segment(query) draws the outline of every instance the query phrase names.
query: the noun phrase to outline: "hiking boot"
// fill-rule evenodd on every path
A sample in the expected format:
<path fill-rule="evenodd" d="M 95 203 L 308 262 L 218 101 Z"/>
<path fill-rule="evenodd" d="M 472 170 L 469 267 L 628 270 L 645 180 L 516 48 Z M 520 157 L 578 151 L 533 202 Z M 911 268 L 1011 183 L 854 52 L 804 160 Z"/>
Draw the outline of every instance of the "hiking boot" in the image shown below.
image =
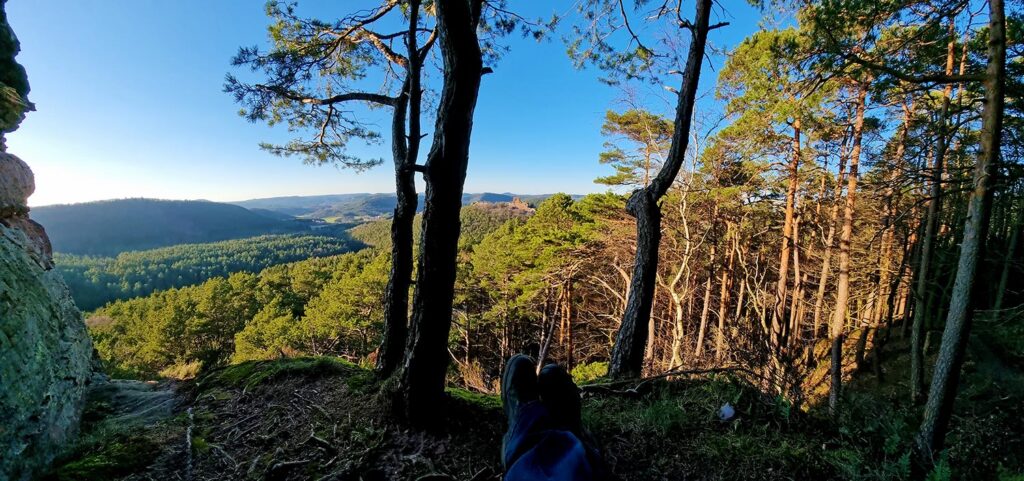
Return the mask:
<path fill-rule="evenodd" d="M 552 419 L 556 420 L 565 428 L 578 436 L 582 435 L 581 407 L 580 391 L 569 374 L 562 366 L 555 364 L 549 364 L 542 369 L 538 379 L 539 394 L 541 399 L 551 414 Z"/>
<path fill-rule="evenodd" d="M 532 359 L 522 354 L 518 354 L 510 358 L 506 365 L 502 380 L 501 395 L 505 414 L 510 424 L 516 419 L 521 407 L 525 404 L 539 399 L 536 371 L 536 366 Z"/>

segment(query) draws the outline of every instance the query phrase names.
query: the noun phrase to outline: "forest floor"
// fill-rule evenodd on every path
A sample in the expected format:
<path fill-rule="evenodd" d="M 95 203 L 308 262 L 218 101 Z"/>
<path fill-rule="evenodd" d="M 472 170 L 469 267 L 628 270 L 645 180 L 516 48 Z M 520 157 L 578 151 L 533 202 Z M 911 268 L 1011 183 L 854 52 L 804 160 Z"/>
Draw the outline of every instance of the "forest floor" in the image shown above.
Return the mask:
<path fill-rule="evenodd" d="M 106 479 L 177 481 L 226 480 L 411 480 L 434 473 L 465 481 L 500 480 L 499 452 L 504 423 L 498 397 L 450 389 L 448 405 L 438 408 L 442 428 L 428 432 L 407 429 L 392 421 L 378 393 L 379 385 L 370 371 L 328 357 L 242 363 L 213 373 L 196 382 L 170 386 L 182 399 L 178 410 L 161 420 L 115 426 L 101 420 L 117 411 L 104 401 L 93 400 L 86 420 L 82 442 L 58 463 L 48 479 L 84 481 Z M 817 405 L 805 411 L 764 395 L 744 381 L 724 375 L 707 378 L 650 382 L 642 393 L 586 395 L 583 420 L 598 440 L 615 475 L 624 480 L 899 480 L 908 478 L 912 440 L 920 419 L 920 409 L 906 403 L 906 345 L 894 336 L 883 364 L 886 375 L 881 381 L 869 373 L 859 374 L 846 390 L 841 417 L 834 421 Z M 1024 480 L 1024 329 L 1019 323 L 980 325 L 973 339 L 945 455 L 930 479 Z M 729 421 L 719 420 L 718 411 L 725 402 L 735 407 L 736 416 Z"/>

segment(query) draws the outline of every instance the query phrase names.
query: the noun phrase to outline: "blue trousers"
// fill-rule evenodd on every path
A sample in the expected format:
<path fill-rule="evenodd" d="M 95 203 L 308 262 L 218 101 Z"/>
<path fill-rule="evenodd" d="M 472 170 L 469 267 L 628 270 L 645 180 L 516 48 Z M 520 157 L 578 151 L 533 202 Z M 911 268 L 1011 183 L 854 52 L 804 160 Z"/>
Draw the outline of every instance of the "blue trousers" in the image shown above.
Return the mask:
<path fill-rule="evenodd" d="M 547 408 L 539 400 L 527 403 L 520 407 L 515 419 L 509 419 L 510 427 L 503 440 L 503 461 L 506 470 L 505 481 L 538 481 L 547 480 L 570 481 L 590 481 L 599 479 L 595 462 L 596 454 L 585 445 L 582 440 L 551 416 Z"/>

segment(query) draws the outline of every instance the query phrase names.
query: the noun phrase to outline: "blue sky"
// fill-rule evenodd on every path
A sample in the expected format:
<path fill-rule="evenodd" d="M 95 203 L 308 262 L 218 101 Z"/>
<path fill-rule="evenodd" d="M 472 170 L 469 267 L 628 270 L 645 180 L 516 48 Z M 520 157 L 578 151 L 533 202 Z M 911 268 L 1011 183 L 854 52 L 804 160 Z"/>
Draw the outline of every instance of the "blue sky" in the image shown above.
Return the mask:
<path fill-rule="evenodd" d="M 389 164 L 359 174 L 327 166 L 306 166 L 295 158 L 278 158 L 258 149 L 260 141 L 285 141 L 291 136 L 283 129 L 248 123 L 237 115 L 238 107 L 221 89 L 230 59 L 241 45 L 264 44 L 266 21 L 262 1 L 50 0 L 10 0 L 7 4 L 8 17 L 23 46 L 18 60 L 27 68 L 36 109 L 8 139 L 9 151 L 25 160 L 35 170 L 37 187 L 31 206 L 130 197 L 228 201 L 269 196 L 392 191 L 393 183 Z M 623 90 L 601 84 L 595 69 L 575 70 L 566 56 L 560 33 L 550 41 L 541 43 L 516 36 L 506 40 L 511 50 L 483 81 L 477 109 L 466 192 L 545 193 L 560 191 L 584 194 L 605 189 L 591 181 L 609 170 L 596 162 L 603 143 L 599 130 L 605 110 L 622 107 Z M 740 0 L 730 1 L 724 18 L 733 25 L 713 32 L 710 40 L 715 47 L 731 47 L 756 28 L 760 15 Z M 572 2 L 529 0 L 521 11 L 529 17 L 569 11 Z M 347 12 L 336 10 L 346 2 L 308 0 L 300 3 L 325 18 Z M 643 101 L 654 109 L 670 110 L 664 90 L 639 89 Z M 389 157 L 387 142 L 374 146 L 353 145 L 352 152 L 368 157 Z M 703 91 L 711 91 L 721 57 L 712 56 L 712 68 L 704 67 Z M 697 108 L 716 109 L 710 95 Z M 433 128 L 433 118 L 424 117 L 424 129 Z"/>

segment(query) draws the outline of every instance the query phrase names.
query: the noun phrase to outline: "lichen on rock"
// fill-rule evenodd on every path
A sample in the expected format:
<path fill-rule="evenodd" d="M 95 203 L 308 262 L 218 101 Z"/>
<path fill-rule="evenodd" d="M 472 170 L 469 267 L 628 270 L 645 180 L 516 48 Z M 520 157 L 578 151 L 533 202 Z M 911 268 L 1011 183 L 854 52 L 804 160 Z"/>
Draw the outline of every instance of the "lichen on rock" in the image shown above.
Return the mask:
<path fill-rule="evenodd" d="M 0 479 L 21 480 L 30 478 L 52 460 L 76 434 L 82 410 L 86 390 L 95 370 L 93 351 L 82 317 L 59 273 L 53 267 L 50 243 L 43 228 L 28 217 L 27 197 L 35 190 L 32 172 L 21 160 L 10 154 L 0 153 L 0 421 Z"/>
<path fill-rule="evenodd" d="M 33 240 L 21 230 L 0 224 L 0 419 L 4 420 L 0 432 L 0 479 L 20 480 L 29 478 L 37 470 L 49 463 L 76 433 L 86 388 L 93 374 L 93 350 L 81 316 L 58 272 L 52 269 L 45 269 L 31 254 Z"/>

